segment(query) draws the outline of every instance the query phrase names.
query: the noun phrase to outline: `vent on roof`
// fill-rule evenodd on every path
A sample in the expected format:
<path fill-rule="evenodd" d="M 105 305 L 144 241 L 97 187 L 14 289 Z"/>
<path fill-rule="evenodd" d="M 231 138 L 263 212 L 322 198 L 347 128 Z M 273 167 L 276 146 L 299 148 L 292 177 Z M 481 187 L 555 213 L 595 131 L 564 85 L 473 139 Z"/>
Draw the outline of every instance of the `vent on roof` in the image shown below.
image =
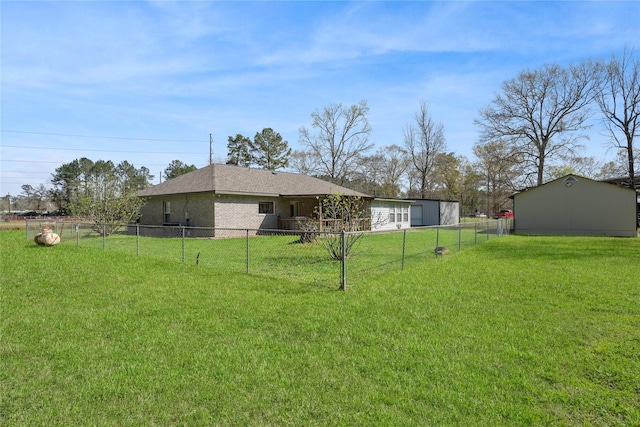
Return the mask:
<path fill-rule="evenodd" d="M 577 179 L 571 176 L 571 177 L 566 178 L 564 181 L 566 187 L 571 187 L 574 183 L 578 181 Z"/>

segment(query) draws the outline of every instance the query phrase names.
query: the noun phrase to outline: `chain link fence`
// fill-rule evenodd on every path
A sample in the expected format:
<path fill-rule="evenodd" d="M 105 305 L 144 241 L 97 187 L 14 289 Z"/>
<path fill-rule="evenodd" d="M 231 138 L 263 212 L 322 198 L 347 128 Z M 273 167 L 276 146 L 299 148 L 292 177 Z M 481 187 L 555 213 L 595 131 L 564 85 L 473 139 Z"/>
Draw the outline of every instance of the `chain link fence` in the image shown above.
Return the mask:
<path fill-rule="evenodd" d="M 74 245 L 78 247 L 121 252 L 136 256 L 154 257 L 171 262 L 181 262 L 222 271 L 287 278 L 305 283 L 344 288 L 364 283 L 379 274 L 396 269 L 403 269 L 408 265 L 424 262 L 474 246 L 488 240 L 508 234 L 511 227 L 511 220 L 500 219 L 446 226 L 433 226 L 381 232 L 360 232 L 342 233 L 314 231 L 310 234 L 297 230 L 219 229 L 180 226 L 156 226 L 133 224 L 123 225 L 109 235 L 104 228 L 88 222 L 26 220 L 26 238 L 30 240 L 47 229 L 61 236 L 59 245 Z"/>

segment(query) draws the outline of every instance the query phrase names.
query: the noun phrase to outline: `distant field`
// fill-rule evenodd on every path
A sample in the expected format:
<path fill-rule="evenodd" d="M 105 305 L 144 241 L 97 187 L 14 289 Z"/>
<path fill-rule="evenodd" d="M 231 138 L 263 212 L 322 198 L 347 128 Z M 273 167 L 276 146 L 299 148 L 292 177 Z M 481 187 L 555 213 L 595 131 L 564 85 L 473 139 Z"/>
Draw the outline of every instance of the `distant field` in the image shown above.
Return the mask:
<path fill-rule="evenodd" d="M 26 239 L 23 231 L 1 231 L 0 236 L 2 283 L 0 314 L 0 424 L 5 425 L 381 425 L 640 425 L 640 239 L 527 237 L 513 236 L 493 240 L 438 259 L 431 257 L 360 283 L 346 292 L 305 280 L 223 272 L 214 266 L 133 256 L 129 253 L 72 245 L 41 247 Z"/>
<path fill-rule="evenodd" d="M 0 221 L 0 230 L 23 230 L 27 227 L 25 221 Z"/>

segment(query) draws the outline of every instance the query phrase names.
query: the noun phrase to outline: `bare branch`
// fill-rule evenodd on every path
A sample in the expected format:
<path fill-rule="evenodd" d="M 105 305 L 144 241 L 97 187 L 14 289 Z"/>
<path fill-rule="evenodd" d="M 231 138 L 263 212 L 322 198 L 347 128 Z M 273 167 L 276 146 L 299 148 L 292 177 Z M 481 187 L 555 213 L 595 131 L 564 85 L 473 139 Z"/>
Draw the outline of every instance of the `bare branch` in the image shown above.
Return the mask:
<path fill-rule="evenodd" d="M 612 139 L 612 146 L 625 150 L 627 157 L 627 171 L 632 186 L 636 186 L 635 170 L 634 139 L 640 135 L 640 59 L 634 49 L 625 49 L 621 56 L 614 55 L 604 68 L 604 74 L 600 92 L 596 98 L 597 103 L 603 115 L 603 122 Z"/>
<path fill-rule="evenodd" d="M 503 95 L 497 95 L 490 105 L 480 110 L 480 119 L 475 121 L 481 130 L 481 142 L 500 140 L 512 144 L 517 152 L 522 155 L 524 164 L 536 169 L 537 185 L 543 184 L 544 169 L 547 162 L 578 148 L 578 141 L 585 137 L 575 132 L 588 128 L 587 121 L 591 115 L 589 105 L 596 93 L 597 83 L 597 67 L 589 61 L 578 65 L 565 68 L 555 65 L 548 65 L 539 70 L 521 72 L 517 78 L 503 82 Z"/>
<path fill-rule="evenodd" d="M 314 135 L 310 134 L 309 130 L 303 127 L 299 131 L 299 142 L 307 147 L 311 155 L 310 157 L 318 162 L 319 173 L 342 185 L 357 168 L 357 159 L 363 154 L 370 150 L 373 145 L 367 141 L 372 130 L 366 116 L 369 110 L 367 103 L 363 100 L 359 104 L 348 107 L 344 107 L 340 104 L 329 105 L 321 111 L 317 110 L 312 114 L 312 127 L 317 129 L 318 133 Z"/>

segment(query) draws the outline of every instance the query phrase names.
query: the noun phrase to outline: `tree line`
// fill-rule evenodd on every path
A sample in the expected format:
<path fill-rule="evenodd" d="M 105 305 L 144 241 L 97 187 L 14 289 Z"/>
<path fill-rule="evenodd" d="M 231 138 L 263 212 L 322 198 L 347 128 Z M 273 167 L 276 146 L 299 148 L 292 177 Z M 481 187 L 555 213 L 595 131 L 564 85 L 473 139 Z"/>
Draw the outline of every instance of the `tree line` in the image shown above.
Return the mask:
<path fill-rule="evenodd" d="M 435 120 L 427 101 L 421 101 L 411 121 L 404 125 L 399 141 L 372 151 L 374 147 L 370 140 L 372 129 L 368 120 L 369 108 L 365 99 L 354 105 L 332 104 L 311 112 L 311 127 L 300 127 L 298 139 L 301 149 L 292 150 L 282 136 L 271 128 L 264 128 L 251 139 L 241 134 L 228 137 L 226 162 L 237 166 L 288 170 L 321 178 L 376 197 L 389 198 L 431 198 L 459 200 L 464 212 L 485 211 L 490 213 L 507 205 L 512 193 L 573 172 L 596 179 L 627 177 L 631 186 L 636 186 L 636 160 L 639 154 L 635 139 L 640 132 L 640 60 L 635 49 L 628 48 L 619 54 L 602 61 L 587 60 L 565 66 L 550 64 L 531 70 L 524 70 L 502 84 L 501 90 L 479 113 L 475 123 L 479 130 L 479 139 L 473 143 L 474 160 L 448 150 L 443 124 Z M 120 187 L 116 195 L 148 186 L 153 178 L 145 167 L 137 169 L 126 162 L 116 165 L 104 161 L 93 162 L 83 158 L 57 168 L 52 180 L 53 188 L 23 186 L 23 201 L 28 201 L 33 209 L 41 208 L 46 199 L 67 213 L 79 197 L 95 194 L 94 184 L 116 180 Z M 612 149 L 617 150 L 618 158 L 607 163 L 582 155 L 588 129 L 598 120 Z M 167 179 L 194 170 L 195 166 L 174 160 L 164 172 Z"/>
<path fill-rule="evenodd" d="M 635 49 L 625 49 L 622 53 L 604 61 L 587 60 L 566 66 L 548 64 L 537 69 L 521 71 L 517 76 L 504 82 L 500 91 L 489 104 L 481 109 L 475 123 L 479 129 L 479 137 L 472 147 L 475 159 L 470 160 L 447 149 L 444 126 L 435 120 L 427 103 L 422 101 L 412 120 L 404 126 L 401 141 L 378 149 L 372 154 L 373 145 L 370 141 L 372 130 L 368 120 L 369 108 L 365 100 L 350 106 L 335 103 L 313 112 L 311 127 L 299 128 L 299 143 L 304 148 L 292 152 L 280 138 L 271 146 L 268 138 L 262 138 L 256 158 L 263 158 L 266 151 L 279 160 L 276 164 L 252 157 L 259 134 L 252 141 L 240 135 L 229 137 L 228 163 L 248 166 L 255 165 L 273 169 L 288 167 L 295 172 L 319 177 L 377 197 L 400 198 L 434 198 L 459 200 L 467 213 L 479 210 L 495 211 L 509 203 L 508 195 L 528 187 L 537 186 L 570 172 L 597 179 L 627 177 L 631 187 L 638 186 L 635 161 L 638 157 L 638 148 L 634 140 L 640 131 L 640 60 Z M 589 128 L 598 120 L 611 147 L 617 151 L 617 158 L 607 163 L 582 155 Z"/>
<path fill-rule="evenodd" d="M 49 188 L 42 183 L 35 187 L 27 184 L 21 186 L 22 194 L 15 196 L 3 196 L 0 201 L 1 205 L 0 210 L 11 211 L 55 212 L 61 215 L 71 215 L 84 216 L 92 214 L 86 209 L 98 209 L 98 204 L 102 204 L 103 209 L 107 209 L 107 204 L 117 199 L 133 201 L 135 193 L 139 190 L 149 187 L 154 177 L 146 167 L 137 168 L 126 160 L 116 164 L 111 161 L 100 160 L 96 161 L 83 157 L 59 166 L 52 175 Z M 191 171 L 196 170 L 195 165 L 189 165 L 174 159 L 163 172 L 164 179 L 170 179 Z"/>

